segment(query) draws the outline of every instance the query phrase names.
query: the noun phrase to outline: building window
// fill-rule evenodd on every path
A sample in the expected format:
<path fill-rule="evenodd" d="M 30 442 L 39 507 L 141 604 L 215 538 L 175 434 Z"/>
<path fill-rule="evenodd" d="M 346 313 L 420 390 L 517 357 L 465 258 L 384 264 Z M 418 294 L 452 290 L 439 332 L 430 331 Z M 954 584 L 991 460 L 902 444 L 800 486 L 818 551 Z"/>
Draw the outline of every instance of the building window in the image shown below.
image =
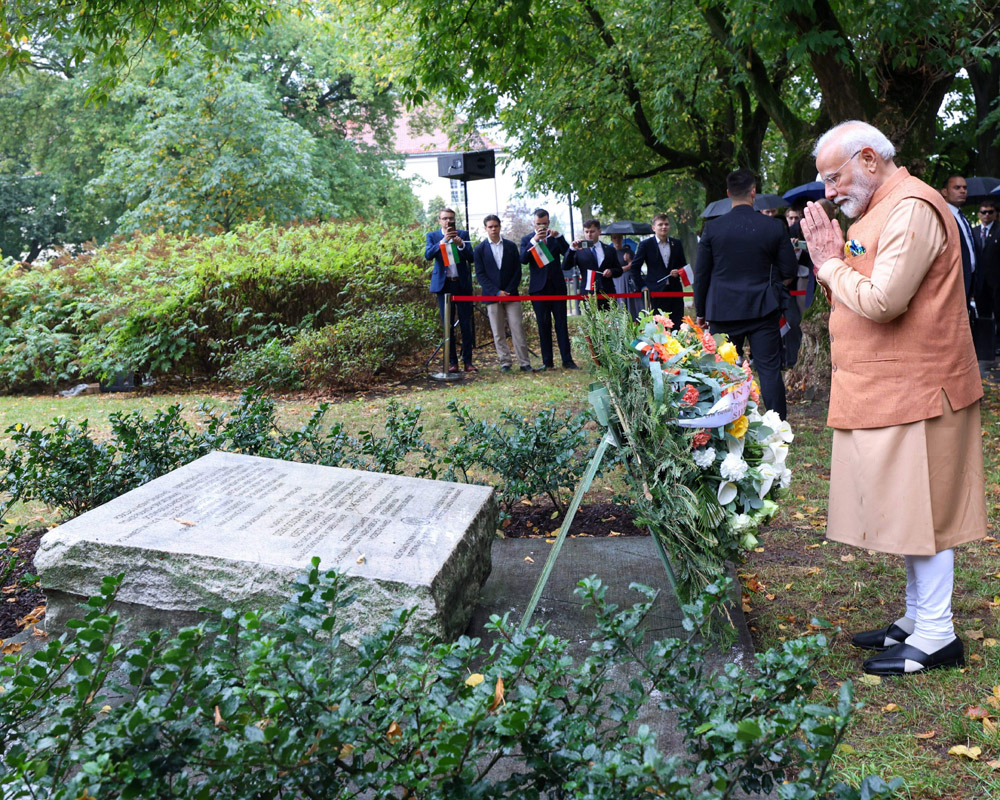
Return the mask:
<path fill-rule="evenodd" d="M 462 186 L 462 182 L 453 178 L 450 181 L 450 198 L 451 205 L 456 206 L 460 205 L 463 201 Z"/>

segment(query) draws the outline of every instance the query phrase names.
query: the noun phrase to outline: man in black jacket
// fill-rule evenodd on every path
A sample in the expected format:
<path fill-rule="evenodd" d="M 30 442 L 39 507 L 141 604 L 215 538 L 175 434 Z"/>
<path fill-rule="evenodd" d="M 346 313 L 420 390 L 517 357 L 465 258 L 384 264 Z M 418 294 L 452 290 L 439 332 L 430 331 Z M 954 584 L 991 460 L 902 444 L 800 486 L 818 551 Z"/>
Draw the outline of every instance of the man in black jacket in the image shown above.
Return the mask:
<path fill-rule="evenodd" d="M 561 267 L 561 258 L 570 248 L 562 234 L 549 229 L 550 215 L 544 208 L 535 209 L 533 221 L 535 233 L 522 237 L 520 245 L 521 263 L 529 265 L 529 293 L 534 296 L 557 296 L 566 294 L 566 286 Z M 543 363 L 539 371 L 553 368 L 552 329 L 554 325 L 558 345 L 564 369 L 579 369 L 572 358 L 567 321 L 567 301 L 563 299 L 532 300 L 538 326 L 541 352 Z"/>
<path fill-rule="evenodd" d="M 475 274 L 485 297 L 498 297 L 517 296 L 522 274 L 522 267 L 517 246 L 511 241 L 500 237 L 501 222 L 498 216 L 491 214 L 483 219 L 488 238 L 474 248 Z M 511 353 L 506 341 L 506 327 L 509 326 L 514 349 L 523 372 L 533 372 L 523 331 L 522 316 L 522 305 L 520 301 L 484 301 L 490 323 L 496 349 L 502 372 L 510 372 L 512 365 Z"/>
<path fill-rule="evenodd" d="M 669 237 L 670 226 L 668 217 L 664 214 L 657 214 L 652 221 L 654 236 L 641 242 L 633 259 L 631 272 L 639 290 L 648 287 L 651 292 L 682 292 L 684 288 L 678 274 L 687 264 L 682 245 L 678 239 Z M 684 312 L 684 301 L 683 297 L 667 298 L 659 298 L 653 297 L 652 306 L 663 314 L 669 316 L 676 330 L 681 324 Z M 644 276 L 642 266 L 646 267 Z"/>
<path fill-rule="evenodd" d="M 606 295 L 615 293 L 614 278 L 622 276 L 623 271 L 614 248 L 601 242 L 601 222 L 596 219 L 588 219 L 583 223 L 584 237 L 574 241 L 564 260 L 564 270 L 579 269 L 583 291 L 587 294 L 598 294 L 598 308 L 607 309 L 610 305 Z"/>
<path fill-rule="evenodd" d="M 798 266 L 790 240 L 781 221 L 757 213 L 753 207 L 755 196 L 755 176 L 749 170 L 739 169 L 727 175 L 727 193 L 732 202 L 732 211 L 706 223 L 699 245 L 694 284 L 695 304 L 699 325 L 709 321 L 713 332 L 727 334 L 739 352 L 749 342 L 754 365 L 759 377 L 762 397 L 766 406 L 785 418 L 787 413 L 785 391 L 781 373 L 780 294 L 776 284 L 796 276 Z"/>

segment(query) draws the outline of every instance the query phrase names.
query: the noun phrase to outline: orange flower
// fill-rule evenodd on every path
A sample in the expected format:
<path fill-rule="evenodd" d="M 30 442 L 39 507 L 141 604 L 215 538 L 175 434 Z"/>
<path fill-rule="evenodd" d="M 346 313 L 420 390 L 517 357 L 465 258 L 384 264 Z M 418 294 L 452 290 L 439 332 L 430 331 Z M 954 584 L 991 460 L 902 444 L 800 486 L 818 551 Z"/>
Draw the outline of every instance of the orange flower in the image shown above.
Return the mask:
<path fill-rule="evenodd" d="M 653 320 L 663 326 L 667 330 L 671 330 L 674 326 L 672 320 L 668 317 L 659 314 L 653 316 Z"/>
<path fill-rule="evenodd" d="M 760 403 L 761 400 L 759 391 L 759 387 L 755 379 L 751 382 L 750 397 L 755 403 Z"/>
<path fill-rule="evenodd" d="M 695 405 L 699 399 L 699 393 L 696 387 L 690 384 L 687 384 L 681 399 L 681 402 L 688 405 Z"/>
<path fill-rule="evenodd" d="M 712 354 L 716 353 L 716 343 L 713 337 L 708 333 L 701 334 L 701 339 L 703 350 L 707 353 Z"/>
<path fill-rule="evenodd" d="M 706 430 L 699 430 L 694 436 L 692 440 L 692 449 L 697 449 L 709 443 L 711 439 L 711 434 Z"/>
<path fill-rule="evenodd" d="M 688 316 L 684 316 L 683 321 L 688 324 L 697 335 L 698 335 L 700 339 L 703 335 L 703 331 L 700 326 L 698 326 L 692 317 Z"/>

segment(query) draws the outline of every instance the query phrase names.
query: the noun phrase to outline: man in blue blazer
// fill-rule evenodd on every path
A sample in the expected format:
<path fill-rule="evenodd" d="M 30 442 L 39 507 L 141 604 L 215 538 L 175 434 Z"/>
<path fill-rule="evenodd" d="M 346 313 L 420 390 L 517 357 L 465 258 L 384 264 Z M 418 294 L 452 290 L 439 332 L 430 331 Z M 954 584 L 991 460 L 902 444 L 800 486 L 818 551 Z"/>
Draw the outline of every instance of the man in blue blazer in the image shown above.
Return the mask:
<path fill-rule="evenodd" d="M 653 217 L 652 224 L 654 236 L 641 241 L 632 262 L 631 273 L 639 291 L 646 287 L 652 292 L 683 292 L 684 288 L 679 277 L 679 272 L 687 263 L 681 242 L 675 238 L 669 237 L 670 225 L 667 215 L 658 214 Z M 684 298 L 654 298 L 650 302 L 662 315 L 668 315 L 676 328 L 681 325 L 684 313 Z M 644 276 L 642 266 L 646 267 Z"/>
<path fill-rule="evenodd" d="M 740 353 L 748 340 L 765 405 L 785 419 L 787 411 L 784 386 L 781 373 L 781 296 L 775 284 L 796 277 L 798 265 L 784 223 L 756 212 L 753 207 L 756 192 L 754 174 L 747 169 L 739 169 L 727 175 L 727 193 L 733 203 L 731 211 L 706 223 L 699 246 L 695 270 L 694 293 L 698 323 L 704 326 L 708 320 L 714 333 L 726 333 Z"/>
<path fill-rule="evenodd" d="M 601 242 L 601 222 L 596 219 L 588 219 L 583 223 L 584 237 L 574 241 L 564 260 L 564 270 L 579 269 L 582 291 L 587 294 L 599 294 L 598 306 L 606 310 L 610 305 L 609 300 L 604 295 L 615 293 L 614 279 L 622 275 L 623 271 L 614 248 Z"/>
<path fill-rule="evenodd" d="M 562 234 L 549 229 L 550 215 L 544 208 L 535 209 L 533 220 L 535 233 L 524 236 L 520 244 L 521 263 L 529 265 L 529 294 L 534 295 L 566 295 L 566 285 L 561 266 L 561 258 L 570 248 Z M 552 329 L 554 325 L 563 367 L 567 369 L 578 369 L 572 358 L 567 322 L 567 300 L 544 300 L 532 301 L 538 326 L 541 352 L 543 364 L 539 371 L 554 368 L 552 344 Z"/>
<path fill-rule="evenodd" d="M 443 325 L 444 319 L 445 295 L 471 295 L 473 291 L 471 272 L 473 257 L 468 231 L 455 229 L 456 216 L 454 210 L 445 208 L 439 212 L 440 230 L 429 232 L 426 236 L 425 259 L 434 261 L 430 287 L 430 291 L 437 294 L 439 309 Z M 470 301 L 452 304 L 452 320 L 454 320 L 456 309 L 461 333 L 462 358 L 466 372 L 478 372 L 472 362 L 473 340 L 473 310 Z M 454 335 L 449 338 L 449 372 L 459 372 Z M 442 247 L 442 243 L 455 246 L 447 256 Z M 457 259 L 453 254 L 457 250 Z"/>
<path fill-rule="evenodd" d="M 500 237 L 501 222 L 498 216 L 492 214 L 485 217 L 484 224 L 488 238 L 474 248 L 475 274 L 485 297 L 517 296 L 522 274 L 522 266 L 517 245 Z M 506 327 L 510 328 L 511 338 L 522 372 L 533 372 L 523 330 L 521 301 L 494 301 L 484 300 L 502 373 L 510 372 L 512 365 L 511 353 L 506 340 Z"/>

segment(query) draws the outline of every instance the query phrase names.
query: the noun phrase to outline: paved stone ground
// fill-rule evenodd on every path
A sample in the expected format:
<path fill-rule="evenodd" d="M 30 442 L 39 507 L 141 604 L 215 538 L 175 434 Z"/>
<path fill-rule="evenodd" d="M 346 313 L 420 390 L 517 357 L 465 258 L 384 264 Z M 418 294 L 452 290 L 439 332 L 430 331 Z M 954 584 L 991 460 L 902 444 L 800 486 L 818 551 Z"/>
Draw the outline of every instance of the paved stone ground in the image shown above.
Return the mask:
<path fill-rule="evenodd" d="M 587 653 L 594 624 L 593 611 L 582 609 L 580 600 L 573 592 L 579 580 L 596 574 L 609 588 L 606 598 L 623 608 L 643 599 L 639 594 L 628 589 L 629 584 L 637 582 L 659 590 L 657 601 L 646 620 L 648 641 L 682 635 L 682 616 L 651 537 L 567 538 L 532 619 L 538 622 L 547 621 L 551 632 L 569 641 L 571 655 L 582 659 Z M 489 641 L 483 627 L 491 615 L 510 612 L 512 621 L 519 620 L 537 582 L 551 547 L 544 539 L 509 539 L 494 541 L 492 552 L 492 572 L 482 591 L 466 634 Z M 753 663 L 753 647 L 742 609 L 739 584 L 734 581 L 733 600 L 729 610 L 736 628 L 736 641 L 731 647 L 713 647 L 708 659 L 709 669 L 721 669 L 725 664 L 735 662 L 749 668 Z M 656 731 L 661 750 L 666 753 L 684 753 L 684 743 L 671 715 L 661 711 L 651 702 L 636 724 L 646 724 Z M 614 679 L 627 685 L 630 671 L 626 665 Z"/>

